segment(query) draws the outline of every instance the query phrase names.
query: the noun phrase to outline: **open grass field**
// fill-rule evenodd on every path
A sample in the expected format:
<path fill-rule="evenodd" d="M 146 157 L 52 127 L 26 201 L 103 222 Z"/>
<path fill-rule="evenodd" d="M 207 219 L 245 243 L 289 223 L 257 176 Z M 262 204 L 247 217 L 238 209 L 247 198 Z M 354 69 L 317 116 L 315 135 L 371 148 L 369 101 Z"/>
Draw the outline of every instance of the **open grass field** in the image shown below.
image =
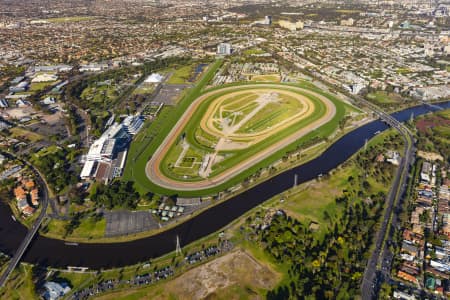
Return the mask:
<path fill-rule="evenodd" d="M 358 14 L 362 12 L 361 10 L 357 10 L 343 9 L 338 9 L 334 11 L 338 12 L 336 13 L 347 14 Z"/>
<path fill-rule="evenodd" d="M 31 83 L 30 87 L 30 91 L 33 92 L 37 92 L 43 90 L 49 86 L 50 86 L 54 85 L 58 83 L 58 81 L 50 81 L 48 82 L 39 82 Z"/>
<path fill-rule="evenodd" d="M 32 268 L 30 265 L 20 264 L 13 272 L 7 282 L 5 287 L 0 288 L 0 299 L 37 299 L 39 298 L 34 289 L 34 285 L 32 279 L 32 274 L 31 270 Z"/>
<path fill-rule="evenodd" d="M 278 74 L 273 74 L 271 75 L 255 75 L 251 77 L 251 81 L 258 82 L 280 82 L 281 78 L 282 77 Z"/>
<path fill-rule="evenodd" d="M 94 103 L 102 103 L 105 101 L 112 101 L 118 97 L 119 95 L 119 90 L 114 86 L 103 85 L 101 86 L 87 87 L 87 88 L 83 90 L 80 97 L 85 100 L 88 100 Z"/>
<path fill-rule="evenodd" d="M 396 70 L 396 73 L 401 75 L 408 74 L 412 72 L 410 69 L 406 68 L 400 68 Z"/>
<path fill-rule="evenodd" d="M 67 235 L 66 239 L 69 240 L 84 241 L 92 239 L 102 238 L 104 235 L 106 227 L 106 222 L 105 218 L 100 219 L 102 220 L 97 221 L 90 217 L 86 218 L 82 218 L 80 225 L 69 235 Z M 55 238 L 60 238 L 61 236 L 65 236 L 65 227 L 69 222 L 55 219 L 52 219 L 46 227 L 48 231 L 43 235 Z"/>
<path fill-rule="evenodd" d="M 71 17 L 64 17 L 56 18 L 42 19 L 38 21 L 44 21 L 50 23 L 54 23 L 73 22 L 78 22 L 90 20 L 95 19 L 95 17 L 89 16 L 75 16 Z"/>
<path fill-rule="evenodd" d="M 439 116 L 445 119 L 450 120 L 450 109 L 445 109 L 447 110 L 442 110 L 436 113 Z"/>
<path fill-rule="evenodd" d="M 265 53 L 265 51 L 261 49 L 255 48 L 251 48 L 249 49 L 248 49 L 243 52 L 245 56 L 246 55 L 250 55 L 248 56 L 261 54 Z"/>
<path fill-rule="evenodd" d="M 250 167 L 333 119 L 337 109 L 330 99 L 310 91 L 289 85 L 259 84 L 261 85 L 247 85 L 218 89 L 204 94 L 193 103 L 152 157 L 147 168 L 147 174 L 152 182 L 170 188 L 181 190 L 205 189 L 223 183 Z M 201 140 L 195 140 L 196 136 L 202 135 L 199 129 L 217 140 L 217 144 L 208 143 L 204 145 Z M 195 164 L 188 166 L 179 164 L 189 157 L 195 157 Z"/>
<path fill-rule="evenodd" d="M 152 94 L 155 90 L 155 84 L 146 83 L 142 83 L 139 87 L 134 90 L 133 93 L 135 95 Z"/>
<path fill-rule="evenodd" d="M 11 132 L 11 136 L 12 138 L 21 139 L 25 139 L 30 141 L 31 142 L 35 142 L 39 141 L 43 139 L 43 136 L 34 132 L 18 127 L 14 127 L 9 130 Z"/>
<path fill-rule="evenodd" d="M 173 73 L 167 81 L 168 84 L 182 84 L 187 83 L 190 78 L 191 77 L 194 70 L 195 65 L 186 65 L 188 66 L 183 66 L 173 71 Z"/>
<path fill-rule="evenodd" d="M 40 159 L 38 158 L 41 158 L 50 154 L 52 154 L 58 152 L 60 148 L 59 147 L 55 145 L 51 145 L 51 146 L 44 148 L 37 152 L 32 154 L 32 160 L 35 161 Z"/>
<path fill-rule="evenodd" d="M 382 91 L 376 91 L 378 92 L 370 93 L 367 96 L 368 99 L 373 100 L 380 104 L 391 104 L 400 102 L 401 100 L 400 96 L 396 95 L 398 94 L 389 93 Z"/>

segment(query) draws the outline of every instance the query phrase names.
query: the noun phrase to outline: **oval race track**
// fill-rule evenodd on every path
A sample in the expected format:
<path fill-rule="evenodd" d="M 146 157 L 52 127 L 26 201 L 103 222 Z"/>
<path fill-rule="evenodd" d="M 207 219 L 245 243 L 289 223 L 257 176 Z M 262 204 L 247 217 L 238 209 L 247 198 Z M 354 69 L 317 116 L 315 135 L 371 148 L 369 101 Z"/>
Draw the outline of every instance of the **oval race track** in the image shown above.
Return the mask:
<path fill-rule="evenodd" d="M 334 144 L 319 157 L 301 166 L 283 173 L 237 196 L 206 211 L 192 219 L 174 228 L 151 237 L 124 243 L 108 244 L 81 244 L 77 246 L 70 246 L 61 241 L 38 236 L 32 243 L 24 258 L 26 262 L 39 263 L 54 267 L 83 266 L 96 269 L 118 267 L 142 262 L 162 255 L 175 250 L 176 238 L 178 234 L 182 246 L 219 230 L 249 210 L 292 186 L 295 174 L 298 174 L 298 183 L 302 183 L 328 172 L 346 160 L 363 146 L 366 139 L 370 139 L 378 130 L 384 130 L 388 127 L 380 121 L 374 121 L 359 128 L 347 134 Z M 0 250 L 10 255 L 16 250 L 26 233 L 26 228 L 19 223 L 12 220 L 10 208 L 6 204 L 0 203 Z M 432 107 L 424 105 L 408 109 L 393 115 L 400 121 L 407 121 L 413 112 L 417 116 L 437 109 Z M 450 109 L 450 101 L 438 105 Z"/>
<path fill-rule="evenodd" d="M 336 108 L 332 101 L 325 97 L 319 94 L 309 90 L 293 86 L 276 84 L 249 84 L 241 86 L 222 88 L 202 95 L 194 101 L 176 124 L 168 135 L 157 149 L 148 162 L 146 168 L 146 174 L 149 180 L 153 183 L 170 190 L 183 191 L 201 190 L 215 187 L 226 182 L 276 152 L 281 150 L 312 131 L 320 127 L 330 121 L 336 115 Z M 250 157 L 229 168 L 215 176 L 195 181 L 184 181 L 176 180 L 165 175 L 161 170 L 161 165 L 170 148 L 178 141 L 187 124 L 203 102 L 208 100 L 211 96 L 228 91 L 233 94 L 236 90 L 249 91 L 259 91 L 264 89 L 276 91 L 285 89 L 293 94 L 296 92 L 312 95 L 325 105 L 326 111 L 324 115 L 308 124 L 287 137 L 277 141 Z M 308 103 L 309 112 L 305 113 L 305 117 L 311 116 L 316 108 L 306 96 L 298 94 L 299 101 Z M 294 119 L 288 124 L 284 128 L 280 126 L 283 131 L 290 126 L 302 120 L 304 116 Z M 276 131 L 277 127 L 272 130 Z M 272 135 L 276 134 L 277 132 L 272 133 Z"/>

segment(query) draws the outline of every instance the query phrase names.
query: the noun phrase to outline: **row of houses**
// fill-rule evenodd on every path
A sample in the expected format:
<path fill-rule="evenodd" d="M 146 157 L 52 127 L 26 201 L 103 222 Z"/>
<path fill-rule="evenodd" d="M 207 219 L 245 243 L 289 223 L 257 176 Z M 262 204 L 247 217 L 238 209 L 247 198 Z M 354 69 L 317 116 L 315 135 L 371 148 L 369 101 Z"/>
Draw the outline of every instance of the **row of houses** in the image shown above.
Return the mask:
<path fill-rule="evenodd" d="M 22 96 L 17 98 L 19 100 L 15 100 L 14 103 L 15 107 L 22 108 L 32 106 L 32 103 L 27 100 L 26 100 L 22 98 L 27 98 L 24 96 Z M 6 108 L 10 107 L 10 100 L 9 102 L 6 98 L 4 99 L 0 99 L 0 108 L 6 109 Z"/>
<path fill-rule="evenodd" d="M 448 239 L 450 236 L 450 211 L 449 207 L 450 195 L 449 186 L 450 180 L 446 178 L 446 172 L 440 169 L 438 164 L 426 161 L 422 164 L 419 181 L 415 189 L 414 202 L 414 206 L 409 219 L 409 226 L 403 230 L 401 249 L 400 254 L 401 263 L 397 271 L 397 277 L 405 281 L 418 285 L 423 286 L 436 293 L 450 295 L 450 243 Z M 442 172 L 442 182 L 438 181 L 437 172 Z M 435 236 L 435 239 L 425 238 L 428 236 Z"/>
<path fill-rule="evenodd" d="M 39 190 L 36 186 L 33 180 L 18 178 L 18 186 L 14 190 L 14 195 L 17 202 L 17 207 L 21 213 L 25 216 L 31 216 L 39 205 Z"/>

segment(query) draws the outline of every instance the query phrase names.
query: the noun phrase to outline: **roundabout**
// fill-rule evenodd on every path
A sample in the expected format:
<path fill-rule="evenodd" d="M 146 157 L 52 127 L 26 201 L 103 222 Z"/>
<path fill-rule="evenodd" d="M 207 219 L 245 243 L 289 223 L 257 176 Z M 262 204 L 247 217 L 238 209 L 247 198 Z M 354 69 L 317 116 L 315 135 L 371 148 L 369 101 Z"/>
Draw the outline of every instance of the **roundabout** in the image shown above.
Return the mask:
<path fill-rule="evenodd" d="M 224 87 L 206 92 L 195 99 L 155 151 L 147 163 L 145 171 L 146 175 L 151 182 L 164 188 L 177 191 L 187 191 L 211 189 L 241 175 L 250 168 L 262 163 L 267 166 L 274 162 L 270 157 L 274 154 L 284 150 L 288 146 L 330 122 L 336 116 L 336 104 L 322 94 L 298 86 L 281 84 L 248 84 L 244 85 Z"/>

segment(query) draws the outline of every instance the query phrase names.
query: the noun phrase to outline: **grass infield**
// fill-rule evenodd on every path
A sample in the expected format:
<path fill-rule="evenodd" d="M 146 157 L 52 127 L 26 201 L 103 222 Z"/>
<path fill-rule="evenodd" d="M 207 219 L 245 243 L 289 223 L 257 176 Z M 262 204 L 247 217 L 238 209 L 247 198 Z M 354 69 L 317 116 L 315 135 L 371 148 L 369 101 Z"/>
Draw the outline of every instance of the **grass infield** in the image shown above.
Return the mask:
<path fill-rule="evenodd" d="M 309 84 L 286 84 L 280 85 L 286 88 L 290 86 L 304 88 L 326 97 L 336 106 L 336 113 L 330 121 L 302 137 L 283 149 L 272 154 L 268 157 L 242 172 L 231 179 L 213 188 L 194 191 L 180 191 L 167 189 L 153 183 L 147 178 L 145 170 L 148 161 L 152 155 L 167 136 L 174 125 L 181 117 L 193 101 L 203 94 L 202 90 L 212 78 L 223 61 L 219 60 L 211 65 L 198 84 L 190 90 L 184 99 L 175 107 L 167 107 L 163 109 L 159 117 L 151 124 L 147 124 L 139 134 L 131 145 L 124 174 L 124 180 L 133 180 L 137 189 L 141 194 L 150 192 L 167 195 L 177 195 L 185 197 L 191 197 L 213 195 L 218 193 L 239 183 L 260 169 L 265 167 L 284 156 L 286 152 L 295 150 L 298 146 L 306 143 L 314 137 L 321 137 L 325 138 L 334 133 L 343 117 L 345 116 L 348 105 L 339 100 L 335 97 Z M 253 153 L 259 151 L 259 147 L 263 147 L 273 141 L 268 140 L 251 151 L 247 151 L 246 155 L 253 155 Z M 195 130 L 186 130 L 188 139 L 195 144 Z M 245 88 L 244 83 L 235 83 L 225 87 L 234 87 Z M 223 86 L 206 90 L 209 92 L 223 88 Z M 219 167 L 213 172 L 220 172 Z M 196 113 L 195 116 L 201 116 L 201 113 Z M 226 163 L 233 163 L 232 159 Z M 289 129 L 284 134 L 289 134 Z M 189 122 L 190 125 L 196 122 Z M 307 97 L 311 98 L 311 94 Z"/>

